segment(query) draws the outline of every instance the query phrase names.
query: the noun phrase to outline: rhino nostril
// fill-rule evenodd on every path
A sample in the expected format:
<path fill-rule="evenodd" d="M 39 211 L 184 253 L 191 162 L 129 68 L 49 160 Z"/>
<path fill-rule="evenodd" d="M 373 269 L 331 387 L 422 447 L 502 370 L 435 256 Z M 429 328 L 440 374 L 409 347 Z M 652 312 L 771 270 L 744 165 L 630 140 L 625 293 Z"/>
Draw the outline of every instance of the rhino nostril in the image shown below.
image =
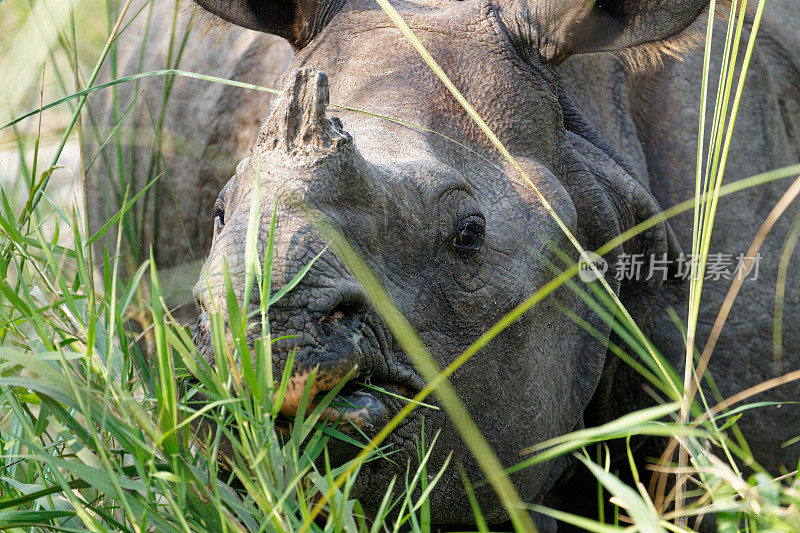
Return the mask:
<path fill-rule="evenodd" d="M 366 296 L 359 291 L 343 295 L 343 297 L 324 316 L 335 320 L 339 320 L 351 316 L 362 314 L 366 312 L 368 308 L 368 304 Z"/>
<path fill-rule="evenodd" d="M 358 283 L 352 280 L 341 280 L 335 286 L 324 289 L 322 303 L 317 309 L 321 316 L 319 321 L 331 320 L 336 321 L 345 318 L 352 317 L 366 313 L 370 306 L 367 296 L 363 287 Z"/>

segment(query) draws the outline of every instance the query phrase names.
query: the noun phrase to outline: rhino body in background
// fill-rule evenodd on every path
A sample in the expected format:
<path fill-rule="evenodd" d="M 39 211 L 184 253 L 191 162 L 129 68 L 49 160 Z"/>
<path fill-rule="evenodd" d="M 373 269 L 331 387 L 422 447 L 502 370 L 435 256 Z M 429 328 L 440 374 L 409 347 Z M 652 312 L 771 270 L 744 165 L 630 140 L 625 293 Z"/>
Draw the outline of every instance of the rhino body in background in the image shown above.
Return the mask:
<path fill-rule="evenodd" d="M 210 248 L 213 205 L 219 191 L 234 172 L 237 162 L 247 155 L 271 100 L 271 94 L 179 76 L 172 78 L 158 76 L 116 85 L 117 105 L 113 103 L 111 89 L 95 95 L 89 101 L 93 121 L 101 124 L 94 148 L 103 144 L 115 123 L 133 102 L 133 108 L 119 124 L 118 134 L 107 143 L 90 176 L 94 185 L 90 190 L 90 214 L 94 226 L 98 228 L 118 210 L 128 182 L 131 197 L 157 176 L 160 181 L 133 210 L 136 221 L 144 221 L 139 234 L 132 238 L 135 252 L 146 258 L 151 244 L 158 264 L 164 269 L 202 260 Z M 172 68 L 273 88 L 291 60 L 294 52 L 285 40 L 259 32 L 242 30 L 221 22 L 209 28 L 206 15 L 196 7 L 178 12 L 174 0 L 153 1 L 139 13 L 145 2 L 135 1 L 129 8 L 125 22 L 129 24 L 118 38 L 116 72 L 112 72 L 110 59 L 104 65 L 106 79 Z M 164 95 L 167 83 L 171 87 L 165 103 Z M 118 153 L 117 138 L 124 148 Z M 115 239 L 107 240 L 113 250 Z"/>
<path fill-rule="evenodd" d="M 256 173 L 260 174 L 263 248 L 275 199 L 279 200 L 274 288 L 289 281 L 325 244 L 300 205 L 316 208 L 361 254 L 442 367 L 446 365 L 495 322 L 553 278 L 552 266 L 563 267 L 556 249 L 576 259 L 578 255 L 535 196 L 495 150 L 383 12 L 372 0 L 307 0 L 255 3 L 242 0 L 201 0 L 203 7 L 235 24 L 286 38 L 296 50 L 284 94 L 216 202 L 213 244 L 195 295 L 203 308 L 223 299 L 223 258 L 243 298 L 245 230 Z M 703 0 L 586 2 L 546 0 L 419 0 L 393 3 L 417 36 L 529 175 L 585 249 L 595 249 L 628 228 L 693 195 L 703 49 L 685 52 L 685 61 L 667 60 L 662 68 L 637 71 L 618 59 L 618 49 L 657 53 L 658 44 L 694 27 L 704 33 Z M 504 466 L 518 463 L 523 448 L 581 427 L 601 424 L 652 402 L 642 379 L 585 329 L 588 324 L 602 339 L 625 345 L 569 288 L 563 286 L 510 326 L 451 378 L 457 391 Z M 269 310 L 274 334 L 297 336 L 277 344 L 275 372 L 279 374 L 289 348 L 299 348 L 285 409 L 290 415 L 311 370 L 320 369 L 312 391 L 324 392 L 356 366 L 359 377 L 411 397 L 424 383 L 341 260 L 328 249 L 296 288 Z M 800 16 L 793 0 L 769 4 L 756 45 L 728 164 L 727 182 L 800 161 Z M 795 251 L 785 285 L 782 367 L 773 367 L 773 312 L 780 254 L 798 208 L 796 202 L 775 226 L 761 250 L 758 280 L 746 280 L 710 362 L 723 398 L 800 366 L 800 252 Z M 685 323 L 688 284 L 674 269 L 682 251 L 691 251 L 691 211 L 641 235 L 604 256 L 610 265 L 641 253 L 647 273 L 651 258 L 666 256 L 672 267 L 667 278 L 607 279 L 634 318 L 672 365 L 683 369 L 683 342 L 667 310 L 673 308 Z M 473 481 L 483 476 L 446 415 L 419 408 L 387 440 L 401 453 L 365 468 L 355 490 L 367 508 L 374 508 L 393 475 L 404 476 L 406 459 L 413 462 L 423 418 L 428 436 L 441 429 L 433 464 L 440 464 L 451 450 Z M 746 251 L 763 220 L 787 188 L 785 180 L 726 197 L 720 201 L 711 251 L 736 257 Z M 580 511 L 593 507 L 595 483 L 563 459 L 521 471 L 511 476 L 524 500 Z M 780 447 L 800 432 L 800 408 L 787 406 L 744 414 L 739 423 L 759 462 L 773 472 L 797 465 L 797 446 Z M 347 385 L 341 394 L 354 406 L 343 413 L 371 436 L 403 405 L 393 398 Z M 436 523 L 466 523 L 473 517 L 456 468 L 451 468 L 430 496 Z M 256 93 L 221 88 L 212 115 L 229 124 L 222 129 L 238 139 L 248 138 L 261 114 L 239 113 Z M 212 184 L 200 169 L 182 173 L 180 200 L 190 202 L 183 219 L 189 232 L 208 227 L 202 217 L 214 202 L 205 196 Z M 705 282 L 697 339 L 702 349 L 731 282 L 724 279 Z M 250 82 L 269 86 L 271 61 L 252 52 L 241 75 Z M 486 485 L 477 494 L 489 521 L 503 521 L 507 515 Z M 757 400 L 796 401 L 800 388 L 795 382 L 759 395 Z M 327 106 L 329 101 L 418 125 L 449 138 L 365 114 Z M 231 29 L 209 57 L 222 59 L 242 36 Z M 239 157 L 243 144 L 218 136 L 206 142 Z M 155 227 L 159 243 L 182 240 L 176 224 Z M 198 321 L 198 344 L 211 360 L 206 313 Z M 663 442 L 649 441 L 637 448 L 641 458 L 659 455 Z M 173 262 L 166 243 L 158 249 L 161 263 Z M 196 257 L 208 242 L 191 233 Z M 721 45 L 716 47 L 712 72 L 718 72 Z"/>

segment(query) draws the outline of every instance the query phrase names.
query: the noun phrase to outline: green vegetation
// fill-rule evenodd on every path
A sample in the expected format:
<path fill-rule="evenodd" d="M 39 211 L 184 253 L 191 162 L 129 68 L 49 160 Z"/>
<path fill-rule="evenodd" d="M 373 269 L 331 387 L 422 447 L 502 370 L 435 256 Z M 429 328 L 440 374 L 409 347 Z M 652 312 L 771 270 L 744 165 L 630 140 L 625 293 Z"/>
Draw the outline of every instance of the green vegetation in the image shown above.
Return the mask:
<path fill-rule="evenodd" d="M 577 281 L 578 264 L 558 265 L 551 280 L 445 368 L 441 369 L 360 258 L 332 228 L 320 225 L 335 250 L 366 288 L 381 315 L 428 383 L 371 442 L 360 442 L 319 421 L 343 383 L 312 404 L 307 386 L 297 417 L 289 421 L 279 413 L 286 379 L 274 383 L 267 309 L 275 301 L 264 301 L 257 317 L 263 335 L 251 346 L 244 340 L 249 318 L 229 288 L 226 306 L 233 343 L 228 347 L 222 313 L 211 314 L 211 329 L 217 364 L 212 368 L 199 358 L 188 328 L 173 318 L 153 259 L 137 257 L 129 250 L 142 230 L 140 204 L 152 200 L 144 190 L 132 192 L 119 182 L 123 208 L 96 233 L 90 231 L 81 205 L 61 205 L 48 188 L 68 143 L 96 133 L 82 110 L 104 64 L 114 61 L 116 36 L 126 25 L 116 23 L 128 4 L 107 0 L 77 1 L 73 11 L 48 0 L 5 0 L 0 6 L 0 79 L 20 81 L 0 87 L 0 149 L 16 150 L 22 165 L 0 198 L 0 531 L 338 531 L 429 530 L 428 495 L 442 473 L 428 467 L 429 451 L 436 446 L 436 434 L 421 434 L 418 443 L 419 466 L 393 482 L 377 515 L 368 520 L 350 493 L 360 468 L 369 461 L 393 460 L 391 449 L 381 445 L 389 431 L 431 394 L 454 419 L 494 489 L 509 509 L 516 531 L 532 529 L 527 508 L 591 531 L 623 531 L 632 523 L 637 531 L 690 531 L 705 513 L 715 513 L 720 531 L 800 531 L 800 476 L 793 471 L 775 480 L 755 463 L 735 424 L 743 411 L 768 405 L 721 402 L 714 407 L 708 398 L 694 398 L 693 382 L 709 378 L 690 364 L 684 369 L 669 369 L 606 285 Z M 584 429 L 532 447 L 519 464 L 503 470 L 446 379 L 514 320 L 564 283 L 573 290 L 637 353 L 634 360 L 619 346 L 608 347 L 649 379 L 659 404 L 596 428 Z M 711 146 L 698 146 L 697 199 L 667 211 L 665 217 L 695 208 L 694 253 L 706 258 L 719 196 L 799 174 L 800 166 L 777 170 L 725 187 L 722 178 L 746 69 L 735 68 L 747 1 L 733 2 L 722 79 L 712 117 L 702 117 L 701 130 L 712 128 Z M 566 454 L 573 454 L 597 477 L 598 521 L 521 502 L 506 474 Z M 664 475 L 648 489 L 628 447 L 633 485 L 625 485 L 609 467 L 608 441 L 628 442 L 637 435 L 669 436 L 678 451 L 676 463 L 668 454 L 653 468 Z M 247 276 L 270 295 L 273 232 L 265 258 L 255 255 L 256 216 L 248 228 Z M 702 296 L 702 274 L 691 287 L 690 324 L 684 324 L 690 361 L 707 359 L 711 352 L 697 353 L 692 339 Z M 331 469 L 325 444 L 336 437 L 363 449 L 356 459 Z M 191 75 L 213 83 L 239 84 L 195 73 L 167 70 L 141 76 Z M 114 246 L 92 256 L 92 244 L 112 234 L 116 228 Z M 98 155 L 84 153 L 77 177 L 85 189 L 84 171 Z M 665 494 L 665 479 L 678 474 L 680 481 L 673 492 Z M 97 144 L 123 144 L 122 136 L 111 133 Z M 656 219 L 621 236 L 625 240 L 657 223 Z M 476 527 L 487 531 L 480 508 L 474 506 Z M 39 155 L 45 142 L 55 146 L 55 154 Z M 747 464 L 757 473 L 747 477 L 736 465 Z M 39 58 L 31 41 L 44 41 Z M 713 88 L 703 83 L 703 102 Z M 271 208 L 254 203 L 250 213 Z M 111 83 L 136 83 L 131 77 Z"/>

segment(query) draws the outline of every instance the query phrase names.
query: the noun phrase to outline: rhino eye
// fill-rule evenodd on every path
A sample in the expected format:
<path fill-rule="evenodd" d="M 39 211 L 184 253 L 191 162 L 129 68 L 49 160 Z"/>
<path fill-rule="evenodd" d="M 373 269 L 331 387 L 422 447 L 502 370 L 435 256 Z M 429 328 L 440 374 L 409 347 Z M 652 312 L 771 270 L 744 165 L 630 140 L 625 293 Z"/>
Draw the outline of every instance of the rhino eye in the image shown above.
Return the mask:
<path fill-rule="evenodd" d="M 214 227 L 215 233 L 222 229 L 225 223 L 225 212 L 224 205 L 221 199 L 217 199 L 215 203 L 212 215 L 212 218 L 214 222 Z"/>
<path fill-rule="evenodd" d="M 473 216 L 462 222 L 457 229 L 454 237 L 453 244 L 456 249 L 461 252 L 471 252 L 479 249 L 482 245 L 484 233 L 484 222 L 481 217 Z"/>

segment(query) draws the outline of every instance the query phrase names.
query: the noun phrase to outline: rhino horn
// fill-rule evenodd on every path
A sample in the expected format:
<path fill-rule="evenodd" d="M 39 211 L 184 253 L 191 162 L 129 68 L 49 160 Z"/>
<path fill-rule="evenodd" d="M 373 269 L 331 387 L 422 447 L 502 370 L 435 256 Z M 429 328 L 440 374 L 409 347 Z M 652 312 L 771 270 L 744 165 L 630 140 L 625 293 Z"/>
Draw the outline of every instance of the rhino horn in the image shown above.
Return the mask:
<path fill-rule="evenodd" d="M 328 118 L 326 111 L 329 104 L 329 93 L 328 78 L 324 73 L 308 67 L 293 70 L 289 75 L 284 91 L 276 103 L 270 116 L 259 133 L 257 144 L 262 150 L 276 152 L 294 159 L 308 160 L 310 158 L 316 160 L 331 154 L 352 150 L 352 137 L 345 131 L 339 118 Z"/>

